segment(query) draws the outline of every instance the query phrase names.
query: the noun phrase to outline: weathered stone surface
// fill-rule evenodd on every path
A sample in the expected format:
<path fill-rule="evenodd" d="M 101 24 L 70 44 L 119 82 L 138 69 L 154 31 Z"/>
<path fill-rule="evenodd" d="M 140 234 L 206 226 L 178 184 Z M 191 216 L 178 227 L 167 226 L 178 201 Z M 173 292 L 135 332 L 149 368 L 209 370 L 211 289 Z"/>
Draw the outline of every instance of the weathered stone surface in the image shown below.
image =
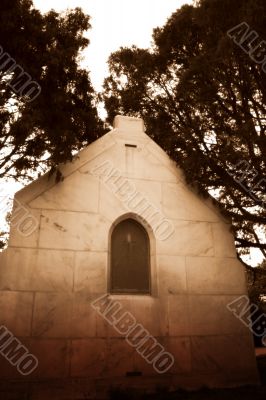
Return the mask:
<path fill-rule="evenodd" d="M 127 372 L 131 372 L 135 370 L 135 365 L 134 358 L 136 350 L 127 343 L 124 338 L 113 338 L 108 341 L 108 348 L 106 364 L 107 364 L 107 376 L 117 377 L 126 376 Z"/>
<path fill-rule="evenodd" d="M 159 295 L 163 295 L 168 294 L 168 295 L 185 293 L 187 290 L 187 281 L 186 270 L 185 257 L 177 256 L 171 256 L 163 255 L 158 257 L 159 282 Z"/>
<path fill-rule="evenodd" d="M 133 326 L 135 318 L 137 323 L 137 318 L 134 314 L 135 309 L 134 308 L 135 303 L 136 299 L 132 302 L 132 296 L 119 296 L 119 299 L 116 295 L 112 295 L 108 298 L 112 299 L 112 307 L 109 312 L 107 312 L 105 316 L 107 321 L 107 336 L 111 338 L 121 338 L 126 336 L 126 331 L 124 334 L 119 332 L 119 326 L 117 329 L 117 321 L 122 318 L 125 313 L 129 313 L 130 317 L 132 321 Z M 102 318 L 104 317 L 99 317 Z"/>
<path fill-rule="evenodd" d="M 191 373 L 192 368 L 191 361 L 191 349 L 190 338 L 186 337 L 167 337 L 163 340 L 162 344 L 167 352 L 171 353 L 174 358 L 174 362 L 173 366 L 168 371 L 173 374 L 187 374 Z"/>
<path fill-rule="evenodd" d="M 73 301 L 74 301 L 72 314 L 71 319 L 70 337 L 75 338 L 82 338 L 97 337 L 97 331 L 96 327 L 97 321 L 97 314 L 93 308 L 92 309 L 91 302 L 95 299 L 85 291 L 75 293 Z"/>
<path fill-rule="evenodd" d="M 256 382 L 256 367 L 253 350 L 251 344 L 251 339 L 250 335 L 244 336 L 219 336 L 203 336 L 191 338 L 191 343 L 192 365 L 193 371 L 209 373 L 214 375 L 222 372 L 228 380 L 232 380 L 232 374 L 239 373 L 245 377 L 249 377 L 248 381 L 252 380 Z"/>
<path fill-rule="evenodd" d="M 209 257 L 214 255 L 214 245 L 212 235 L 211 226 L 212 224 L 207 222 L 189 221 L 181 221 L 173 220 L 174 232 L 168 239 L 164 240 L 157 240 L 157 250 L 158 254 L 168 255 L 203 256 L 207 256 Z"/>
<path fill-rule="evenodd" d="M 215 253 L 216 257 L 232 257 L 236 258 L 236 251 L 234 243 L 234 239 L 232 234 L 230 231 L 230 225 L 222 222 L 220 223 L 216 223 L 212 224 L 212 228 L 215 247 Z"/>
<path fill-rule="evenodd" d="M 234 300 L 238 296 L 220 295 L 190 295 L 188 299 L 189 303 L 189 312 L 191 324 L 191 335 L 206 335 L 241 334 L 248 334 L 248 328 L 231 312 L 227 309 L 227 305 Z"/>
<path fill-rule="evenodd" d="M 33 293 L 22 292 L 8 291 L 0 291 L 0 326 L 3 325 L 15 336 L 29 336 L 31 332 L 31 320 L 33 305 Z"/>
<path fill-rule="evenodd" d="M 6 251 L 4 250 L 5 251 L 1 251 L 0 254 L 0 269 L 2 266 L 2 270 L 5 266 L 6 264 Z"/>
<path fill-rule="evenodd" d="M 61 378 L 65 378 L 69 375 L 70 353 L 70 342 L 64 340 L 48 339 L 50 340 L 42 339 L 37 339 L 21 338 L 21 342 L 28 351 L 28 353 L 37 358 L 37 368 L 33 370 L 30 375 L 24 375 L 20 374 L 15 365 L 12 364 L 2 356 L 0 358 L 0 375 L 1 379 L 15 379 L 24 382 L 33 381 L 38 382 L 50 379 L 52 380 Z M 24 385 L 25 390 L 29 385 Z M 20 389 L 24 389 L 22 385 Z"/>
<path fill-rule="evenodd" d="M 99 181 L 98 177 L 85 175 L 77 171 L 53 187 L 36 198 L 30 204 L 31 208 L 44 209 L 56 209 L 83 212 L 98 212 L 98 195 Z"/>
<path fill-rule="evenodd" d="M 70 252 L 61 252 L 54 250 L 42 250 L 21 248 L 9 248 L 6 255 L 7 261 L 6 267 L 0 266 L 0 288 L 6 290 L 50 291 L 71 291 L 73 287 L 74 265 L 74 253 Z"/>
<path fill-rule="evenodd" d="M 215 294 L 232 294 L 237 293 L 241 294 L 246 292 L 246 281 L 244 268 L 240 262 L 235 258 L 217 258 L 195 257 L 186 257 L 188 291 L 191 293 L 208 294 L 206 293 Z"/>
<path fill-rule="evenodd" d="M 116 141 L 113 138 L 111 132 L 110 132 L 100 138 L 78 153 L 74 158 L 73 162 L 60 165 L 60 170 L 65 179 L 69 175 L 82 168 L 87 164 L 104 153 L 111 150 L 116 145 Z M 45 174 L 32 183 L 18 192 L 17 192 L 16 196 L 17 200 L 24 204 L 28 204 L 29 203 L 46 191 L 50 189 L 57 184 L 56 182 L 55 175 L 50 178 L 48 173 Z"/>
<path fill-rule="evenodd" d="M 74 262 L 75 256 L 74 252 L 68 251 L 46 250 L 39 250 L 37 254 L 37 261 L 35 266 L 33 266 L 32 277 L 32 288 L 37 291 L 43 291 L 66 292 L 72 291 L 73 287 L 74 275 Z"/>
<path fill-rule="evenodd" d="M 140 133 L 145 131 L 144 124 L 143 120 L 138 118 L 132 117 L 127 117 L 119 115 L 117 115 L 114 120 L 114 124 L 113 125 L 114 129 L 119 129 L 126 132 L 127 133 L 131 132 L 134 134 L 141 132 Z"/>
<path fill-rule="evenodd" d="M 169 296 L 168 299 L 169 305 L 168 303 L 169 311 L 168 317 L 169 331 L 169 336 L 187 336 L 191 335 L 190 317 L 189 312 L 189 308 L 188 297 L 185 295 L 177 295 L 173 296 Z"/>
<path fill-rule="evenodd" d="M 65 378 L 69 375 L 70 353 L 70 342 L 66 340 L 50 339 L 31 339 L 30 341 L 25 343 L 31 352 L 33 354 L 37 357 L 38 361 L 38 368 L 34 371 L 32 375 L 32 379 L 36 380 L 36 378 L 47 379 L 52 379 Z"/>
<path fill-rule="evenodd" d="M 9 242 L 8 243 L 9 247 L 25 247 L 36 248 L 38 245 L 39 232 L 40 220 L 40 210 L 36 210 L 31 208 L 26 205 L 21 204 L 21 208 L 17 203 L 17 210 L 15 216 L 11 217 L 10 234 Z"/>
<path fill-rule="evenodd" d="M 126 174 L 125 143 L 118 143 L 114 138 L 114 145 L 107 150 L 100 153 L 95 157 L 89 159 L 84 165 L 79 168 L 79 172 L 83 175 L 88 179 L 91 177 L 103 179 L 104 177 L 115 176 L 119 177 L 121 175 L 125 176 Z"/>
<path fill-rule="evenodd" d="M 120 197 L 117 197 L 110 187 L 106 185 L 107 184 L 102 181 L 100 183 L 100 191 L 99 210 L 100 214 L 105 216 L 104 217 L 106 218 L 111 222 L 115 221 L 118 217 L 127 213 L 129 209 L 126 202 L 120 200 Z"/>
<path fill-rule="evenodd" d="M 107 252 L 77 252 L 75 260 L 75 274 L 74 291 L 84 291 L 88 294 L 92 294 L 103 293 L 107 292 L 107 269 L 108 257 Z"/>
<path fill-rule="evenodd" d="M 87 250 L 96 251 L 106 251 L 108 247 L 108 232 L 110 225 L 105 218 L 97 214 L 80 213 L 76 212 L 50 211 L 47 210 L 42 212 L 41 228 L 40 233 L 40 247 L 44 248 L 65 249 L 79 251 Z"/>
<path fill-rule="evenodd" d="M 33 331 L 32 333 L 34 337 L 51 338 L 66 338 L 70 336 L 70 329 L 73 301 L 73 295 L 65 293 L 36 293 L 35 300 L 33 318 Z"/>
<path fill-rule="evenodd" d="M 178 172 L 172 168 L 172 164 L 170 160 L 164 160 L 165 165 L 162 165 L 162 160 L 156 153 L 152 152 L 149 143 L 145 147 L 138 143 L 138 147 L 130 149 L 130 155 L 131 157 L 128 169 L 127 176 L 133 178 L 137 178 L 145 180 L 149 183 L 153 181 L 166 182 L 177 182 L 180 178 L 180 174 L 176 173 Z"/>
<path fill-rule="evenodd" d="M 8 248 L 5 253 L 6 264 L 0 266 L 0 290 L 27 290 L 32 291 L 32 271 L 36 264 L 38 249 L 16 248 Z"/>
<path fill-rule="evenodd" d="M 217 211 L 215 213 L 213 208 L 208 207 L 206 203 L 200 196 L 195 194 L 190 188 L 185 186 L 182 182 L 176 184 L 170 183 L 163 183 L 163 212 L 165 213 L 166 217 L 180 220 L 195 221 L 217 222 L 221 219 Z"/>
<path fill-rule="evenodd" d="M 19 380 L 26 380 L 25 377 L 22 376 L 17 369 L 15 365 L 14 367 L 6 358 L 1 355 L 0 360 L 0 374 L 1 380 L 5 380 L 6 381 L 14 379 Z M 0 396 L 1 400 L 2 398 L 6 400 L 6 396 L 3 395 L 3 398 L 0 390 Z M 16 398 L 14 394 L 14 398 L 17 400 L 17 396 Z M 12 397 L 10 398 L 13 400 Z"/>
<path fill-rule="evenodd" d="M 135 349 L 133 355 L 132 353 L 132 357 L 134 364 L 135 368 L 130 371 L 134 371 L 138 372 L 142 374 L 140 378 L 140 380 L 142 376 L 142 379 L 146 377 L 158 377 L 158 372 L 154 369 L 152 361 L 151 364 L 150 362 L 149 364 L 141 354 L 139 354 Z M 154 338 L 158 341 L 157 342 L 161 344 L 162 341 L 161 338 Z"/>
<path fill-rule="evenodd" d="M 0 323 L 6 325 L 39 360 L 39 368 L 24 381 L 30 385 L 20 393 L 34 400 L 78 400 L 82 398 L 104 398 L 110 386 L 155 388 L 158 384 L 173 388 L 223 387 L 258 382 L 251 332 L 226 307 L 231 301 L 246 293 L 245 273 L 237 260 L 233 237 L 229 230 L 229 225 L 209 200 L 203 199 L 185 184 L 184 175 L 166 153 L 144 133 L 142 120 L 121 117 L 116 118 L 116 128 L 79 153 L 71 163 L 59 166 L 65 180 L 56 185 L 55 179 L 44 176 L 16 195 L 16 203 L 29 207 L 37 222 L 36 229 L 27 238 L 21 231 L 19 222 L 13 223 L 8 249 L 0 257 Z M 120 308 L 116 314 L 100 315 L 93 305 L 96 299 L 108 292 L 110 272 L 110 240 L 114 226 L 126 218 L 137 219 L 146 229 L 150 244 L 151 293 L 147 295 L 133 294 L 107 295 Z M 142 327 L 141 338 L 148 334 L 174 356 L 175 363 L 166 374 L 160 374 L 126 341 L 127 329 L 122 330 L 125 316 L 129 316 L 128 322 Z M 8 382 L 16 378 L 20 384 L 24 380 L 8 362 L 0 359 L 0 376 Z M 159 235 L 156 218 L 168 220 L 169 230 L 166 235 Z M 125 376 L 129 374 L 141 372 L 141 376 Z M 155 220 L 151 221 L 153 211 L 157 213 Z M 131 330 L 129 340 L 135 334 Z"/>
<path fill-rule="evenodd" d="M 121 177 L 116 179 L 118 180 L 113 179 L 107 182 L 101 181 L 100 198 L 100 203 L 99 207 L 101 216 L 102 214 L 112 222 L 122 215 L 128 212 L 131 212 L 141 216 L 145 220 L 151 223 L 152 228 L 157 228 L 155 223 L 157 220 L 156 215 L 160 215 L 162 219 L 164 216 L 161 209 L 161 184 L 158 182 L 150 182 L 149 185 L 144 181 L 132 179 L 130 180 Z"/>
<path fill-rule="evenodd" d="M 103 339 L 97 339 L 78 339 L 72 341 L 71 364 L 71 377 L 87 377 L 87 378 L 103 376 L 105 375 L 106 368 L 107 352 L 107 341 Z"/>
<path fill-rule="evenodd" d="M 135 298 L 131 298 L 130 302 L 129 309 L 125 306 L 125 309 L 131 313 L 136 319 L 136 323 L 140 324 L 153 336 L 161 336 L 160 317 L 158 305 L 159 302 L 158 299 L 148 296 L 136 296 Z"/>

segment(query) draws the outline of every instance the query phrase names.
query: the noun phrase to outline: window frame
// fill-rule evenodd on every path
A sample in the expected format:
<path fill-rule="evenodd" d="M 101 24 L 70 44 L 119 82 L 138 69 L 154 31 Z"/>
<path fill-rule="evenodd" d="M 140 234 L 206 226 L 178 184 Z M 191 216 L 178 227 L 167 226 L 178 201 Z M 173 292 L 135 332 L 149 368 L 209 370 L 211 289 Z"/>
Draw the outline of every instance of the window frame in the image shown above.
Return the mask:
<path fill-rule="evenodd" d="M 157 281 L 155 263 L 155 237 L 153 233 L 152 229 L 149 224 L 144 221 L 143 218 L 133 213 L 128 213 L 119 217 L 114 221 L 109 230 L 108 251 L 108 261 L 107 284 L 107 291 L 110 296 L 112 296 L 124 298 L 124 296 L 157 296 Z M 147 236 L 149 247 L 149 253 L 148 258 L 149 266 L 148 264 L 149 272 L 149 291 L 145 292 L 134 291 L 130 291 L 118 292 L 112 291 L 111 280 L 111 268 L 112 256 L 111 252 L 112 236 L 114 229 L 118 225 L 123 221 L 128 219 L 132 219 L 136 221 L 144 230 Z"/>

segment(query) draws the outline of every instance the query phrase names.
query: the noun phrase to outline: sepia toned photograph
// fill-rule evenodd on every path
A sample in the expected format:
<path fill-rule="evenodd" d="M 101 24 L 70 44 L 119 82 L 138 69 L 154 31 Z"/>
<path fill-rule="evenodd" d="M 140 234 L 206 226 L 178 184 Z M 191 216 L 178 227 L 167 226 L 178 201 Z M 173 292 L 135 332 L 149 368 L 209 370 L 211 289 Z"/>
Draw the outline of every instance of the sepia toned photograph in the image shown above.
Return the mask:
<path fill-rule="evenodd" d="M 266 0 L 0 0 L 0 400 L 266 400 Z"/>

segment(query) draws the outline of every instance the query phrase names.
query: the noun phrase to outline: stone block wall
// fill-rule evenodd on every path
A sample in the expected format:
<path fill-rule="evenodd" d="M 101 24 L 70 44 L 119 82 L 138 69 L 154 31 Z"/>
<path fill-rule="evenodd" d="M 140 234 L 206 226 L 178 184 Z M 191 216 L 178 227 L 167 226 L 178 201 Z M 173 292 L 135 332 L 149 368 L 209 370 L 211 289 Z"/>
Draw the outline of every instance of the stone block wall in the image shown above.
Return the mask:
<path fill-rule="evenodd" d="M 26 206 L 38 222 L 37 228 L 29 237 L 22 236 L 16 227 L 12 227 L 8 249 L 1 255 L 0 276 L 0 325 L 4 325 L 39 359 L 39 367 L 29 376 L 21 376 L 8 361 L 0 356 L 0 382 L 15 380 L 17 385 L 32 382 L 27 388 L 35 400 L 47 395 L 50 386 L 49 398 L 77 398 L 86 392 L 94 393 L 97 387 L 115 384 L 129 386 L 143 385 L 149 388 L 159 386 L 191 388 L 204 386 L 219 387 L 256 383 L 258 379 L 251 332 L 227 309 L 227 304 L 247 291 L 244 269 L 237 259 L 230 226 L 210 203 L 203 200 L 186 186 L 182 174 L 159 147 L 141 131 L 138 120 L 136 130 L 125 127 L 127 120 L 121 119 L 115 129 L 85 149 L 73 163 L 62 168 L 65 180 L 55 185 L 44 177 L 17 194 L 18 201 Z M 124 215 L 139 216 L 136 208 L 123 201 L 119 194 L 112 192 L 102 177 L 91 172 L 107 159 L 115 166 L 117 178 L 124 178 L 171 222 L 174 228 L 170 237 L 165 240 L 156 239 L 152 226 L 146 225 L 151 242 L 153 288 L 151 296 L 129 295 L 109 296 L 121 303 L 124 310 L 129 312 L 175 357 L 175 363 L 165 375 L 159 375 L 124 339 L 91 306 L 91 302 L 108 291 L 109 246 L 111 229 L 117 219 Z M 141 372 L 141 377 L 127 378 L 127 372 Z M 124 147 L 129 143 L 138 147 Z"/>

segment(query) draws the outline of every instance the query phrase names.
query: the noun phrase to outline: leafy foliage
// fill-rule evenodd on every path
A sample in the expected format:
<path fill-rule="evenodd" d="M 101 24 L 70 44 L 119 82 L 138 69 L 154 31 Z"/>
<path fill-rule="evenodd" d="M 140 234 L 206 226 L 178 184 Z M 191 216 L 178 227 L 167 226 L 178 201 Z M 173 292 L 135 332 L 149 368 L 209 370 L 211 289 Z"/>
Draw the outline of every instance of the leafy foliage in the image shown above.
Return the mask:
<path fill-rule="evenodd" d="M 110 74 L 105 81 L 103 97 L 108 113 L 109 122 L 117 114 L 128 114 L 143 117 L 147 128 L 147 132 L 171 157 L 183 169 L 188 183 L 195 186 L 203 196 L 213 195 L 226 216 L 232 220 L 234 233 L 239 254 L 247 254 L 250 248 L 257 248 L 266 256 L 265 230 L 266 212 L 263 202 L 265 194 L 265 154 L 266 76 L 261 65 L 252 60 L 226 33 L 244 20 L 259 35 L 258 40 L 266 40 L 266 28 L 265 24 L 266 4 L 264 0 L 202 0 L 177 10 L 169 19 L 164 27 L 155 29 L 153 35 L 153 45 L 151 49 L 123 48 L 112 54 L 109 60 Z M 243 184 L 243 175 L 253 175 Z M 250 164 L 250 170 L 246 167 L 243 172 L 241 168 Z"/>
<path fill-rule="evenodd" d="M 6 245 L 5 234 L 6 236 L 5 232 L 0 231 L 0 250 L 4 248 Z"/>
<path fill-rule="evenodd" d="M 257 304 L 266 314 L 266 260 L 264 260 L 259 266 L 248 271 L 248 282 L 249 296 L 251 300 L 251 302 Z"/>
<path fill-rule="evenodd" d="M 55 168 L 60 163 L 72 159 L 73 153 L 100 136 L 103 131 L 102 124 L 97 114 L 96 105 L 96 97 L 87 72 L 78 67 L 80 52 L 90 43 L 82 34 L 90 28 L 89 19 L 79 8 L 62 14 L 51 11 L 44 15 L 34 8 L 31 0 L 1 0 L 0 7 L 0 44 L 4 52 L 8 53 L 15 61 L 20 66 L 41 86 L 41 93 L 34 101 L 30 102 L 16 94 L 8 84 L 9 78 L 16 79 L 19 72 L 2 69 L 0 75 L 0 178 L 13 177 L 17 179 L 29 176 L 31 171 L 35 171 L 42 165 L 44 169 Z"/>

